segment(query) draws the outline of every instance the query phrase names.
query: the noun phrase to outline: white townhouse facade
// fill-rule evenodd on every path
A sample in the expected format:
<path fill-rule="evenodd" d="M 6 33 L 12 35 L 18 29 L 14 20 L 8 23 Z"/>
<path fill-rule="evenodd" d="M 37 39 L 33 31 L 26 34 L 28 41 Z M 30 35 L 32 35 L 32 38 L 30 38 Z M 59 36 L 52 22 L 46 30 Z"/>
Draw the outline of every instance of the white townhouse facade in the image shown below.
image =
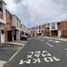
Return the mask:
<path fill-rule="evenodd" d="M 5 23 L 6 25 L 6 12 L 5 8 L 6 4 L 3 0 L 0 0 L 0 43 L 4 43 L 5 41 L 4 28 Z"/>
<path fill-rule="evenodd" d="M 54 36 L 61 37 L 61 31 L 58 27 L 58 22 L 53 22 L 55 23 L 50 23 L 49 26 L 50 32 L 50 36 Z"/>
<path fill-rule="evenodd" d="M 24 33 L 28 33 L 29 31 L 27 27 L 23 24 L 21 24 L 21 29 Z"/>
<path fill-rule="evenodd" d="M 49 24 L 50 36 L 52 36 L 52 32 L 56 32 L 57 36 L 58 35 L 57 31 L 58 33 L 58 29 L 57 22 L 55 23 L 49 23 Z"/>
<path fill-rule="evenodd" d="M 17 40 L 20 40 L 20 36 L 21 30 L 21 21 L 18 17 L 18 19 L 17 22 L 18 20 L 17 25 L 17 29 L 16 36 Z"/>

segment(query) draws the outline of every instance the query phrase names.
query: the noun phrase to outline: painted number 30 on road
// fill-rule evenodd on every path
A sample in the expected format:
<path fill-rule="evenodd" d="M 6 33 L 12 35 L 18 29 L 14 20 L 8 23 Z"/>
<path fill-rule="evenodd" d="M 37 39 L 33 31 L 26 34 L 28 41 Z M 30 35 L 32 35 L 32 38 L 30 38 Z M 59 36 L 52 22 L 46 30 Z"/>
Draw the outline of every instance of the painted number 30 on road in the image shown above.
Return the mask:
<path fill-rule="evenodd" d="M 21 59 L 19 63 L 20 65 L 25 64 L 23 63 L 29 64 L 42 63 L 44 60 L 44 62 L 48 62 L 46 63 L 51 62 L 57 61 L 56 62 L 60 61 L 60 58 L 58 58 L 54 56 L 53 56 L 48 52 L 44 50 L 42 51 L 32 51 L 28 52 L 28 56 L 27 54 L 26 60 Z M 42 60 L 43 60 L 43 61 L 42 61 Z"/>

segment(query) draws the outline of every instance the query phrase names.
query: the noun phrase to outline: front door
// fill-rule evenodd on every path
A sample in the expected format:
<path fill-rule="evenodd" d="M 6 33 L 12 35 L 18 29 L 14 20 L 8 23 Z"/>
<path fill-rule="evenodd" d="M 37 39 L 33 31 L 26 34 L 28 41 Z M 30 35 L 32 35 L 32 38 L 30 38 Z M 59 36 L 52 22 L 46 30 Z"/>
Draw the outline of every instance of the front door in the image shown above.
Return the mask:
<path fill-rule="evenodd" d="M 16 29 L 14 35 L 14 40 L 16 40 Z"/>
<path fill-rule="evenodd" d="M 10 31 L 8 31 L 8 41 L 12 41 L 12 32 Z"/>

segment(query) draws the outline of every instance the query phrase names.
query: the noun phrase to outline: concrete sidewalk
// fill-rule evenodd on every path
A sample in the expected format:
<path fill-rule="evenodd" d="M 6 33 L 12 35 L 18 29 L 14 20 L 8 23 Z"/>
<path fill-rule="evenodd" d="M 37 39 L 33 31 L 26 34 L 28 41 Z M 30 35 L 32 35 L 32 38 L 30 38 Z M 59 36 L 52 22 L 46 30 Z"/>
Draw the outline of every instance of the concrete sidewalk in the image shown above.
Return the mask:
<path fill-rule="evenodd" d="M 5 42 L 5 44 L 10 44 L 15 45 L 24 46 L 27 42 L 28 41 L 17 40 L 19 41 L 9 42 Z"/>
<path fill-rule="evenodd" d="M 17 41 L 13 42 L 6 42 L 0 45 L 1 50 L 3 47 L 3 49 L 6 48 L 11 47 L 10 49 L 12 49 L 12 47 L 10 46 L 15 46 L 13 47 L 17 46 L 21 46 L 20 47 L 25 45 L 27 42 L 28 41 Z M 4 64 L 8 62 L 0 59 L 0 67 L 3 67 Z"/>
<path fill-rule="evenodd" d="M 2 66 L 8 62 L 6 61 L 0 61 L 0 67 L 4 67 Z"/>
<path fill-rule="evenodd" d="M 9 44 L 14 45 L 24 46 L 24 44 L 15 42 L 5 42 L 5 44 Z"/>
<path fill-rule="evenodd" d="M 59 37 L 61 38 L 55 37 L 46 37 L 44 38 L 49 38 L 59 40 L 67 42 L 67 38 L 63 38 Z"/>

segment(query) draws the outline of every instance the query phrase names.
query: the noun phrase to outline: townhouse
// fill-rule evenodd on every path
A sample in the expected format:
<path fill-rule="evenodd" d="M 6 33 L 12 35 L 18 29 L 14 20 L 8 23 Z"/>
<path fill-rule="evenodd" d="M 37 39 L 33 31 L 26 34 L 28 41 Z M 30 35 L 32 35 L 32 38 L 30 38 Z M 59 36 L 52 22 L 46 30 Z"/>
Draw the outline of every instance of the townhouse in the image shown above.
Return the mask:
<path fill-rule="evenodd" d="M 31 36 L 35 36 L 39 35 L 46 36 L 51 36 L 49 35 L 50 31 L 49 28 L 49 24 L 43 24 L 45 25 L 41 25 L 33 27 L 29 29 L 29 34 L 30 32 Z"/>
<path fill-rule="evenodd" d="M 43 30 L 44 30 L 42 26 L 35 26 L 37 27 L 33 27 L 29 29 L 29 34 L 30 32 L 31 36 L 43 35 Z"/>
<path fill-rule="evenodd" d="M 28 33 L 28 28 L 23 24 L 21 24 L 21 27 L 22 31 L 21 32 L 25 34 L 26 33 Z"/>
<path fill-rule="evenodd" d="M 6 12 L 5 8 L 6 4 L 3 0 L 0 0 L 0 43 L 4 43 L 5 41 L 4 28 L 5 23 L 6 25 Z"/>
<path fill-rule="evenodd" d="M 51 23 L 50 26 L 51 36 L 55 36 L 62 37 L 67 37 L 67 21 L 65 20 L 63 20 L 55 23 Z"/>
<path fill-rule="evenodd" d="M 7 9 L 6 11 L 6 24 L 4 25 L 5 37 L 5 41 L 7 42 L 11 41 L 9 42 L 13 41 L 12 42 L 16 40 L 20 40 L 20 35 L 23 30 L 24 33 L 25 29 L 25 25 L 22 24 L 20 19 L 15 15 L 12 15 Z"/>
<path fill-rule="evenodd" d="M 50 36 L 50 30 L 49 23 L 47 23 L 46 25 L 45 23 L 44 34 L 46 36 Z"/>
<path fill-rule="evenodd" d="M 5 8 L 6 4 L 3 0 L 0 0 L 0 44 L 5 42 L 12 41 L 13 42 L 15 40 L 20 40 L 20 35 L 22 31 L 26 33 L 27 29 L 25 26 L 25 25 L 22 24 L 20 19 L 15 15 L 12 14 Z"/>
<path fill-rule="evenodd" d="M 60 37 L 67 37 L 67 21 L 65 20 L 57 22 L 49 23 L 48 23 L 34 27 L 33 27 L 29 29 L 29 34 L 30 32 L 31 36 L 35 36 L 40 35 L 47 36 Z"/>
<path fill-rule="evenodd" d="M 20 28 L 21 25 L 21 22 L 19 18 L 15 15 L 12 15 L 12 28 L 14 32 L 14 40 L 20 40 L 20 34 L 21 28 L 20 30 L 21 26 Z"/>
<path fill-rule="evenodd" d="M 61 35 L 60 30 L 58 28 L 58 23 L 56 22 L 54 23 L 50 23 L 49 26 L 50 32 L 50 36 L 56 36 L 60 37 Z"/>
<path fill-rule="evenodd" d="M 13 25 L 12 19 L 12 15 L 7 9 L 6 12 L 6 24 L 4 26 L 5 37 L 5 41 L 7 41 L 5 42 L 14 41 L 14 31 L 12 29 L 12 23 Z"/>
<path fill-rule="evenodd" d="M 67 37 L 67 21 L 62 21 L 58 22 L 58 28 L 59 32 L 57 32 L 61 34 L 58 34 L 62 37 Z"/>

